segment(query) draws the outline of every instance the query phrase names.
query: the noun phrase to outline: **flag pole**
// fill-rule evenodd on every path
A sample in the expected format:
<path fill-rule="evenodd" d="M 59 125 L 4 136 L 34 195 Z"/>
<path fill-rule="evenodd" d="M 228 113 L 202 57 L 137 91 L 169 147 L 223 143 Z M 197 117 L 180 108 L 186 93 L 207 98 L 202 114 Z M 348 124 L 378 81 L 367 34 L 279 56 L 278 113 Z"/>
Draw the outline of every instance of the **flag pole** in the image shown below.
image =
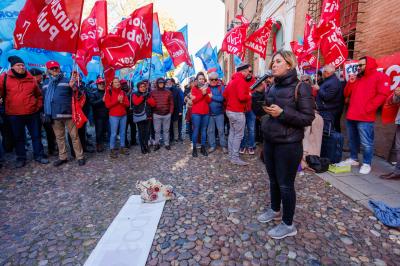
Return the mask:
<path fill-rule="evenodd" d="M 320 44 L 318 44 L 317 57 L 317 62 L 315 76 L 315 83 L 313 84 L 317 84 L 317 80 L 319 68 L 320 54 Z"/>
<path fill-rule="evenodd" d="M 149 77 L 148 76 L 149 82 L 151 82 L 151 78 L 152 64 L 152 57 L 151 55 L 150 62 Z"/>

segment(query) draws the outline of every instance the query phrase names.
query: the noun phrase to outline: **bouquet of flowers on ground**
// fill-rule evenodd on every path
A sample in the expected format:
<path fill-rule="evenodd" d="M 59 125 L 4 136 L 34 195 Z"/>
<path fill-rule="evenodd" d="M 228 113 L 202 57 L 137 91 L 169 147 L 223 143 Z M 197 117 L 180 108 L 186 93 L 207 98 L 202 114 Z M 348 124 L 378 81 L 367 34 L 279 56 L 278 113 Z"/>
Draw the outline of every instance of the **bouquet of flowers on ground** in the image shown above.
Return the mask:
<path fill-rule="evenodd" d="M 160 182 L 154 178 L 150 179 L 145 181 L 138 181 L 136 184 L 136 188 L 139 189 L 141 196 L 143 202 L 150 203 L 160 202 L 166 200 L 170 200 L 174 198 L 175 196 L 172 185 L 164 185 Z"/>

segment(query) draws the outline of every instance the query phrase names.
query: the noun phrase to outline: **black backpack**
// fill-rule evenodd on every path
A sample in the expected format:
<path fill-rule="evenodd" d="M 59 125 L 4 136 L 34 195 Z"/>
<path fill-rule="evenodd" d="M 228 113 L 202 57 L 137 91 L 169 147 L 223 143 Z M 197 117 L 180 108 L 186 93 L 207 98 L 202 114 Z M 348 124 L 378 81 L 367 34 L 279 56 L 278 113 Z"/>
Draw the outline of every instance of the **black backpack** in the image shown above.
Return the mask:
<path fill-rule="evenodd" d="M 329 166 L 330 162 L 330 159 L 326 158 L 322 158 L 318 156 L 314 155 L 307 155 L 306 157 L 306 161 L 309 167 L 313 169 L 317 173 L 322 173 L 328 171 Z"/>

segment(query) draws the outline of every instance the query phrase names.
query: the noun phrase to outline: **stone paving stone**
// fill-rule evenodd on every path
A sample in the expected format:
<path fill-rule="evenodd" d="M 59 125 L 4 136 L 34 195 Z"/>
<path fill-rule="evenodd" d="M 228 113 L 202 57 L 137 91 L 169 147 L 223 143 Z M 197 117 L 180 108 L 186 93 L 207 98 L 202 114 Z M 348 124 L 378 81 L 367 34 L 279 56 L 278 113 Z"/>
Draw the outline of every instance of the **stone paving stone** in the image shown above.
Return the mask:
<path fill-rule="evenodd" d="M 349 198 L 317 176 L 307 174 L 296 179 L 297 205 L 294 222 L 299 232 L 295 237 L 278 240 L 270 239 L 266 233 L 275 223 L 260 224 L 255 218 L 268 207 L 269 197 L 269 184 L 264 165 L 254 156 L 244 156 L 251 164 L 246 167 L 232 166 L 220 150 L 206 157 L 192 158 L 189 142 L 173 145 L 171 151 L 163 149 L 145 156 L 141 154 L 138 146 L 131 148 L 131 155 L 110 160 L 107 153 L 88 155 L 88 164 L 79 168 L 75 160 L 58 168 L 48 165 L 39 165 L 32 163 L 21 169 L 11 169 L 8 165 L 0 171 L 0 265 L 83 265 L 86 259 L 130 195 L 137 194 L 136 181 L 154 177 L 164 183 L 173 185 L 178 193 L 185 198 L 166 203 L 147 261 L 148 265 L 347 265 L 355 264 L 376 265 L 400 265 L 400 231 L 385 226 L 376 219 L 371 212 Z"/>

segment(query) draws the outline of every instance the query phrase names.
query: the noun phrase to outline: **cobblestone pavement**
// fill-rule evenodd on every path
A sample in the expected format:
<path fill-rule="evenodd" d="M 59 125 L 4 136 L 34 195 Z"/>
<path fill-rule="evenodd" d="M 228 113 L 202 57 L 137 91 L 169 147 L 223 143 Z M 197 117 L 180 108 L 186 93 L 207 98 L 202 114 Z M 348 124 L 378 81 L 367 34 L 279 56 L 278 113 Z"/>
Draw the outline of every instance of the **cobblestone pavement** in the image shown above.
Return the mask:
<path fill-rule="evenodd" d="M 261 224 L 256 221 L 257 215 L 264 210 L 269 199 L 267 176 L 262 164 L 255 156 L 245 158 L 252 163 L 247 167 L 231 166 L 219 150 L 208 157 L 191 158 L 190 144 L 175 144 L 169 152 L 163 148 L 149 156 L 140 155 L 138 147 L 132 148 L 130 156 L 111 161 L 106 153 L 90 155 L 86 167 L 78 167 L 75 161 L 57 168 L 50 165 L 44 166 L 31 162 L 23 169 L 14 170 L 8 166 L 0 171 L 0 265 L 82 265 L 111 222 L 130 195 L 136 194 L 135 181 L 155 177 L 174 186 L 185 199 L 168 202 L 165 206 L 148 259 L 148 265 L 293 265 L 297 264 L 316 265 L 400 265 L 400 232 L 386 227 L 376 220 L 370 212 L 348 198 L 318 177 L 309 174 L 296 179 L 298 202 L 295 219 L 299 231 L 297 236 L 280 240 L 273 240 L 267 237 L 266 232 L 274 223 Z"/>

